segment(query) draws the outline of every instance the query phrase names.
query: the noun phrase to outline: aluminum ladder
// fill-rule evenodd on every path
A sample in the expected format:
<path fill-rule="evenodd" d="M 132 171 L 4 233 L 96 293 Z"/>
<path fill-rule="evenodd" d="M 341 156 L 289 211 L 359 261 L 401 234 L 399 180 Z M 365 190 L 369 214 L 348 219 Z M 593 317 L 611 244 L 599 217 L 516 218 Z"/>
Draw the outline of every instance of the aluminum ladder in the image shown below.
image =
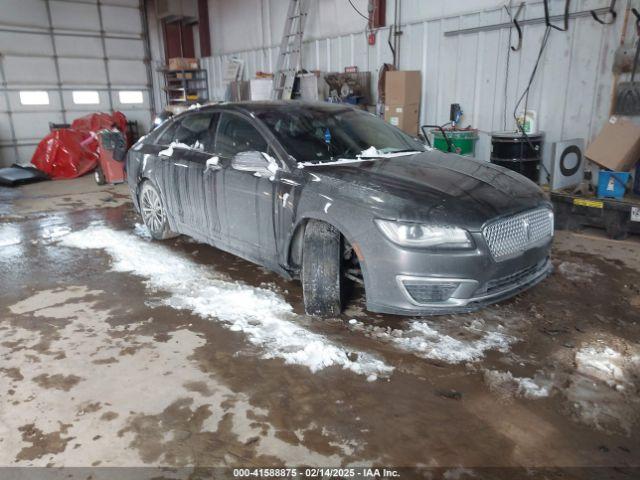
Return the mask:
<path fill-rule="evenodd" d="M 274 77 L 272 96 L 272 100 L 287 100 L 291 99 L 293 87 L 296 75 L 300 67 L 301 60 L 302 40 L 306 21 L 308 14 L 309 0 L 290 0 L 287 15 L 285 22 L 282 40 L 280 46 Z"/>

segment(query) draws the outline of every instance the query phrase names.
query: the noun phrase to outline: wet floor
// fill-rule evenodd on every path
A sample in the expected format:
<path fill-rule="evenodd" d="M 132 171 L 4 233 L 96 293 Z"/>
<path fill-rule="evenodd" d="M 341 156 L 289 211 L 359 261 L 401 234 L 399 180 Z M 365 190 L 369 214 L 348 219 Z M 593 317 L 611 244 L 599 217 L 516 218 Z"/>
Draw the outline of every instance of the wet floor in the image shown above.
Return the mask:
<path fill-rule="evenodd" d="M 149 241 L 128 203 L 98 202 L 86 209 L 70 208 L 60 213 L 15 215 L 8 207 L 0 231 L 0 465 L 77 466 L 190 466 L 365 465 L 459 467 L 637 466 L 640 462 L 640 289 L 639 242 L 615 242 L 562 232 L 553 254 L 555 273 L 538 287 L 504 303 L 473 314 L 412 319 L 365 312 L 362 292 L 356 292 L 342 317 L 325 321 L 304 316 L 301 301 L 301 288 L 243 260 L 182 237 L 159 243 Z"/>

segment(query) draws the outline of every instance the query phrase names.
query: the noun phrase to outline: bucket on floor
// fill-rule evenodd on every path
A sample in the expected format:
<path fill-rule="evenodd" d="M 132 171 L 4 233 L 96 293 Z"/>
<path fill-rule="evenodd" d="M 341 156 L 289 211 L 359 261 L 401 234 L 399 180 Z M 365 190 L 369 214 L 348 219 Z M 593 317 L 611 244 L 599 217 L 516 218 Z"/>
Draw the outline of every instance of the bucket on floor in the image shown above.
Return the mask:
<path fill-rule="evenodd" d="M 474 156 L 475 146 L 478 139 L 478 134 L 477 130 L 445 130 L 446 135 L 453 145 L 455 152 L 454 153 L 465 156 Z M 431 132 L 433 136 L 433 146 L 437 149 L 446 152 L 448 151 L 448 145 L 444 137 L 440 131 L 436 130 L 432 130 Z"/>
<path fill-rule="evenodd" d="M 617 172 L 600 170 L 599 175 L 597 193 L 598 198 L 607 198 L 622 199 L 626 191 L 626 185 L 630 177 L 630 173 L 624 172 Z"/>

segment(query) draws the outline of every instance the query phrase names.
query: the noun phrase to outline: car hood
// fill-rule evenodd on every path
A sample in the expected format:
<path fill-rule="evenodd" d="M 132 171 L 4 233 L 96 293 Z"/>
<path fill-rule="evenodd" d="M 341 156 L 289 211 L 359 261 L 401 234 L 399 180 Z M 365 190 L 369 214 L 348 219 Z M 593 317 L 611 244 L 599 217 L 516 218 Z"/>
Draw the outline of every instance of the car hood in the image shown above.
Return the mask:
<path fill-rule="evenodd" d="M 451 154 L 431 151 L 416 155 L 351 163 L 342 163 L 305 167 L 308 173 L 312 173 L 329 184 L 336 184 L 340 195 L 356 202 L 365 202 L 377 211 L 377 215 L 400 220 L 440 222 L 444 224 L 458 225 L 473 230 L 478 230 L 488 220 L 547 204 L 543 194 L 539 187 L 524 177 L 507 169 L 486 162 Z"/>

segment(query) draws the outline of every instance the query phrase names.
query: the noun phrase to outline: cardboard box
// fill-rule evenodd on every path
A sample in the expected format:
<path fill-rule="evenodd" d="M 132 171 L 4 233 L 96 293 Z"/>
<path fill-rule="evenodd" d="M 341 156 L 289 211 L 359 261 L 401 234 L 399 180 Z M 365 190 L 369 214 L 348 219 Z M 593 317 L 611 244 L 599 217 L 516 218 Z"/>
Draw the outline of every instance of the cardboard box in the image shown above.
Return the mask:
<path fill-rule="evenodd" d="M 169 58 L 168 65 L 168 70 L 189 70 L 198 69 L 198 59 L 194 58 L 179 57 Z"/>
<path fill-rule="evenodd" d="M 640 126 L 627 119 L 620 117 L 611 117 L 600 132 L 586 150 L 585 155 L 588 159 L 600 166 L 611 170 L 625 172 L 630 170 L 640 159 Z"/>
<path fill-rule="evenodd" d="M 385 110 L 384 115 L 385 121 L 409 134 L 414 136 L 418 134 L 419 114 L 419 106 L 418 102 L 413 104 L 405 105 L 385 105 Z"/>
<path fill-rule="evenodd" d="M 385 104 L 392 105 L 404 105 L 419 104 L 421 100 L 421 71 L 387 71 L 385 78 Z"/>
<path fill-rule="evenodd" d="M 259 101 L 270 100 L 272 92 L 273 84 L 273 80 L 269 78 L 259 78 L 255 79 L 250 79 L 250 99 L 254 101 Z"/>

